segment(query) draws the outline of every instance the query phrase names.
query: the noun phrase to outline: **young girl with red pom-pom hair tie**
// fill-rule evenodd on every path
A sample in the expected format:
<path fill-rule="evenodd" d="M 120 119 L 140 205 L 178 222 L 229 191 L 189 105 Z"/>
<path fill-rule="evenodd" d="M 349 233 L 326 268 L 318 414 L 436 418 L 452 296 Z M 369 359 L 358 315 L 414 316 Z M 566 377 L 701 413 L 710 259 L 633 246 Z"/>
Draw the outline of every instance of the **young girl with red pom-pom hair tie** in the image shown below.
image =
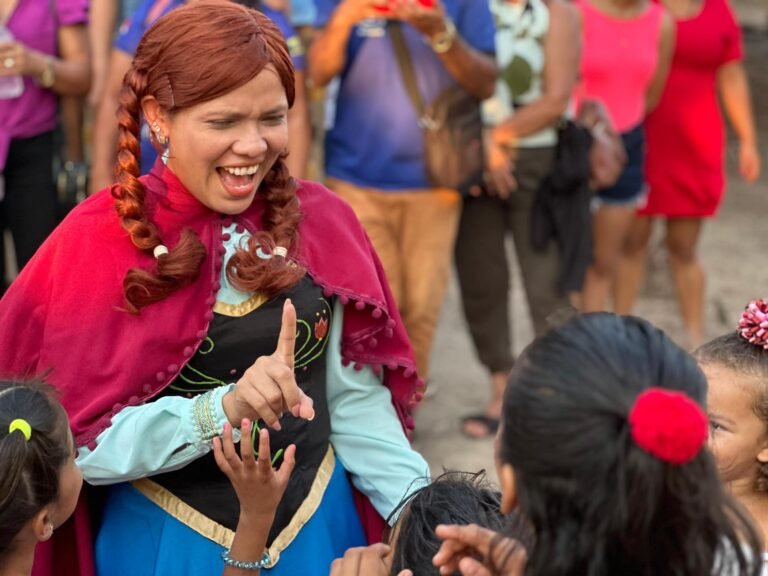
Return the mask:
<path fill-rule="evenodd" d="M 498 475 L 502 489 L 502 512 L 517 514 L 532 533 L 529 543 L 526 535 L 500 535 L 477 526 L 439 526 L 435 532 L 445 541 L 433 561 L 444 574 L 561 575 L 597 575 L 758 576 L 761 570 L 759 537 L 745 512 L 723 487 L 713 457 L 706 448 L 708 425 L 705 413 L 706 379 L 693 358 L 657 329 L 641 319 L 602 313 L 579 316 L 535 341 L 521 355 L 512 372 L 504 399 L 501 428 L 497 442 Z"/>

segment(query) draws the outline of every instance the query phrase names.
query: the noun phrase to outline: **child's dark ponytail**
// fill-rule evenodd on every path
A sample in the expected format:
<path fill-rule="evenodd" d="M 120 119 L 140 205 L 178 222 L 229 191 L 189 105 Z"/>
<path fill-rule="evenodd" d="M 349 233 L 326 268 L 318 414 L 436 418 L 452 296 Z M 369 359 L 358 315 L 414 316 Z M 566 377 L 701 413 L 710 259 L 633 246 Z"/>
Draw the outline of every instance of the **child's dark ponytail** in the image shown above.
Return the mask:
<path fill-rule="evenodd" d="M 0 564 L 12 550 L 15 539 L 26 523 L 30 520 L 45 506 L 58 498 L 60 472 L 70 455 L 68 426 L 66 415 L 60 405 L 51 397 L 47 387 L 39 383 L 23 383 L 0 382 Z"/>

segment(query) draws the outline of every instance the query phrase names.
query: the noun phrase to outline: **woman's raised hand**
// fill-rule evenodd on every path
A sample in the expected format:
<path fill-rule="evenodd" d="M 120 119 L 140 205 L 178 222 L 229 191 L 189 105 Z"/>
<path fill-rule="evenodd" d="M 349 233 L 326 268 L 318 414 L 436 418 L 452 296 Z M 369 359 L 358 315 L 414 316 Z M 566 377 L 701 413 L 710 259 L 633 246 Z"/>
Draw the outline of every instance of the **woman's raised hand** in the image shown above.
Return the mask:
<path fill-rule="evenodd" d="M 232 426 L 239 426 L 242 419 L 261 420 L 274 429 L 280 430 L 280 419 L 285 412 L 290 412 L 296 417 L 312 421 L 315 415 L 312 399 L 303 392 L 296 382 L 294 371 L 294 354 L 296 338 L 296 311 L 290 300 L 286 300 L 283 309 L 281 328 L 275 352 L 271 356 L 260 356 L 236 384 L 234 389 L 223 397 L 223 408 Z"/>

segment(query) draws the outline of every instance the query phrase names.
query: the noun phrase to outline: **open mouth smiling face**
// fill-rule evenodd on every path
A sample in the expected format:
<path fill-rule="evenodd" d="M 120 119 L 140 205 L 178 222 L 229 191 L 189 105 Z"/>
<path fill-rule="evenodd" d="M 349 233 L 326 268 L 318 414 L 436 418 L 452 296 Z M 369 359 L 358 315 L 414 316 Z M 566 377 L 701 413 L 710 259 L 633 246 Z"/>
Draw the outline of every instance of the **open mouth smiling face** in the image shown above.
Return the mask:
<path fill-rule="evenodd" d="M 150 119 L 153 115 L 153 106 L 157 122 L 169 141 L 168 166 L 197 200 L 214 211 L 225 214 L 238 214 L 248 208 L 265 176 L 288 145 L 287 114 L 288 110 L 287 98 L 279 77 L 272 66 L 268 66 L 246 84 L 218 98 L 165 115 L 153 101 L 145 105 L 145 112 Z"/>

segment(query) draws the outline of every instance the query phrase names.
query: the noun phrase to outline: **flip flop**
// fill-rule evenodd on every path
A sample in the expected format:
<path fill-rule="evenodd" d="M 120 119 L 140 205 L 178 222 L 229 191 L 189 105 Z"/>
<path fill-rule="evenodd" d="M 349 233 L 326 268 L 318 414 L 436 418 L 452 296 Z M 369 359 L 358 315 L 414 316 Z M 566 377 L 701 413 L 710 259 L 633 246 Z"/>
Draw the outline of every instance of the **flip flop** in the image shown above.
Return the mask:
<path fill-rule="evenodd" d="M 476 439 L 485 439 L 494 436 L 497 432 L 499 427 L 500 419 L 481 413 L 466 416 L 462 418 L 462 433 L 469 438 Z M 469 422 L 476 422 L 485 427 L 487 433 L 479 435 L 468 434 L 466 431 L 466 424 Z"/>

